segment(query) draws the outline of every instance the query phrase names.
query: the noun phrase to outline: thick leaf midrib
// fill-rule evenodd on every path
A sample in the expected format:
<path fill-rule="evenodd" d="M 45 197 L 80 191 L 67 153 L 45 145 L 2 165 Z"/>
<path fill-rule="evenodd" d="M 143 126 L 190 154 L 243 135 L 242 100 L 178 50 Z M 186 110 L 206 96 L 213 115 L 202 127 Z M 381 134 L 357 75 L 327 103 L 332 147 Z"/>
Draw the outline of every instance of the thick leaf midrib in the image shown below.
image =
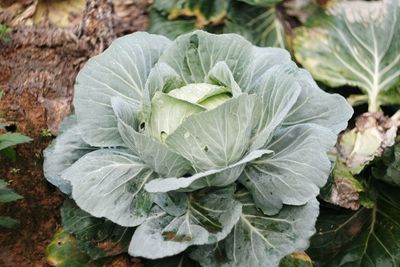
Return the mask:
<path fill-rule="evenodd" d="M 369 74 L 372 76 L 374 76 L 373 72 L 369 69 L 361 59 L 360 60 L 354 51 L 353 52 L 353 48 L 350 44 L 349 41 L 344 35 L 341 30 L 337 27 L 331 22 L 327 23 L 335 30 L 342 40 L 345 44 L 351 54 L 358 64 L 360 66 Z M 367 91 L 369 91 L 373 87 L 373 83 L 370 81 L 368 77 L 349 66 L 345 59 L 343 59 L 336 53 L 334 53 L 334 55 L 344 66 L 350 70 L 357 76 L 366 82 L 366 83 L 368 83 L 361 87 Z M 357 35 L 354 35 L 350 29 L 351 27 L 345 23 L 346 27 L 348 28 L 351 35 L 354 36 L 357 41 L 360 42 L 356 36 Z M 348 22 L 346 18 L 342 19 L 346 22 Z M 372 53 L 368 48 L 367 50 L 371 53 Z M 374 56 L 375 58 L 375 54 L 371 54 Z"/>
<path fill-rule="evenodd" d="M 252 225 L 250 221 L 246 219 L 244 214 L 243 213 L 240 217 L 240 218 L 250 230 L 251 233 L 255 232 L 255 233 L 263 239 L 271 248 L 275 249 L 279 250 L 263 236 L 262 233 L 259 232 L 257 228 Z M 253 239 L 252 234 L 250 235 L 251 241 L 252 242 Z M 254 254 L 255 258 L 257 258 L 256 254 L 255 256 Z"/>
<path fill-rule="evenodd" d="M 364 257 L 368 257 L 371 262 L 371 260 L 367 252 L 368 248 L 369 250 L 370 240 L 371 236 L 376 239 L 376 240 L 381 246 L 391 259 L 394 267 L 396 265 L 396 261 L 394 255 L 392 255 L 385 245 L 377 235 L 375 232 L 376 225 L 377 221 L 377 215 L 379 214 L 383 216 L 383 217 L 387 217 L 386 213 L 382 212 L 378 207 L 380 201 L 378 200 L 372 209 L 371 219 L 372 218 L 367 237 L 365 243 L 364 249 L 361 255 L 362 255 L 358 263 L 358 267 L 359 265 L 360 267 Z M 387 202 L 387 205 L 392 205 L 388 200 L 382 197 L 380 197 L 381 200 Z"/>
<path fill-rule="evenodd" d="M 359 209 L 344 222 L 341 224 L 336 228 L 335 229 L 322 232 L 319 232 L 321 235 L 333 232 L 336 232 L 342 228 L 346 226 L 347 223 L 349 223 L 357 216 L 363 211 L 367 208 L 364 207 L 362 207 Z"/>
<path fill-rule="evenodd" d="M 192 197 L 189 197 L 187 203 L 187 214 L 199 223 L 199 225 L 203 226 L 204 227 L 205 225 L 199 221 L 193 213 L 193 212 L 197 214 L 197 215 L 201 217 L 215 227 L 221 230 L 222 230 L 221 225 L 217 225 L 216 223 L 211 220 L 206 216 L 201 213 L 202 212 L 198 210 L 191 204 Z M 201 206 L 200 204 L 196 204 L 199 206 L 203 208 L 208 211 L 212 212 L 221 213 L 225 211 L 216 210 L 214 210 Z M 204 228 L 208 230 L 206 227 Z"/>
<path fill-rule="evenodd" d="M 376 106 L 378 101 L 379 93 L 384 90 L 386 86 L 398 76 L 400 72 L 398 71 L 392 75 L 383 80 L 382 81 L 382 76 L 389 70 L 396 65 L 400 58 L 398 57 L 383 69 L 380 69 L 383 60 L 393 40 L 394 31 L 397 21 L 397 12 L 394 12 L 394 21 L 390 30 L 389 39 L 384 51 L 381 53 L 378 52 L 378 46 L 374 26 L 372 22 L 368 23 L 370 33 L 372 37 L 373 47 L 371 47 L 364 43 L 353 30 L 347 19 L 344 16 L 343 21 L 346 28 L 350 34 L 364 49 L 370 53 L 373 58 L 373 65 L 370 66 L 361 60 L 354 51 L 348 40 L 344 35 L 341 30 L 336 27 L 334 23 L 328 22 L 329 25 L 335 30 L 342 40 L 357 63 L 368 75 L 361 73 L 354 69 L 343 59 L 338 56 L 340 54 L 334 53 L 335 57 L 348 69 L 367 84 L 359 84 L 360 87 L 367 91 L 370 99 L 370 110 L 374 111 L 379 108 Z"/>
<path fill-rule="evenodd" d="M 377 201 L 376 206 L 375 204 L 374 209 L 372 215 L 372 225 L 371 229 L 373 229 L 373 231 L 371 231 L 372 234 L 385 251 L 390 257 L 394 267 L 395 265 L 396 267 L 396 261 L 394 255 L 393 256 L 381 240 L 375 233 L 375 229 L 376 219 L 377 213 L 384 217 L 387 216 L 386 213 L 382 212 L 378 207 L 380 201 Z M 389 200 L 383 197 L 381 197 L 382 202 L 385 201 L 387 205 L 391 205 L 393 204 L 389 202 Z"/>

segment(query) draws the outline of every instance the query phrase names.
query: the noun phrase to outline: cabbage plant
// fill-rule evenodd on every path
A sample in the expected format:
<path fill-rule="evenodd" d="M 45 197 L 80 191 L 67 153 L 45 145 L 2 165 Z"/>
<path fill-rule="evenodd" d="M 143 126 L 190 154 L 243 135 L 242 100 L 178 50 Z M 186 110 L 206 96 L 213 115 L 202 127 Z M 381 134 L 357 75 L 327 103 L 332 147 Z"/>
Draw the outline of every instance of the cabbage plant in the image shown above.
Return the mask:
<path fill-rule="evenodd" d="M 287 51 L 277 48 L 259 48 L 235 34 L 214 35 L 200 30 L 180 36 L 173 42 L 162 36 L 139 32 L 116 39 L 104 53 L 90 59 L 77 76 L 74 99 L 75 115 L 67 118 L 61 127 L 61 133 L 45 153 L 44 171 L 47 179 L 73 198 L 80 208 L 95 217 L 103 217 L 121 226 L 136 227 L 129 246 L 129 255 L 151 259 L 159 259 L 184 252 L 204 266 L 277 266 L 281 258 L 292 252 L 306 250 L 320 208 L 316 198 L 332 167 L 326 153 L 334 146 L 338 133 L 345 128 L 353 110 L 341 96 L 325 93 L 319 88 L 307 71 L 298 68 Z"/>

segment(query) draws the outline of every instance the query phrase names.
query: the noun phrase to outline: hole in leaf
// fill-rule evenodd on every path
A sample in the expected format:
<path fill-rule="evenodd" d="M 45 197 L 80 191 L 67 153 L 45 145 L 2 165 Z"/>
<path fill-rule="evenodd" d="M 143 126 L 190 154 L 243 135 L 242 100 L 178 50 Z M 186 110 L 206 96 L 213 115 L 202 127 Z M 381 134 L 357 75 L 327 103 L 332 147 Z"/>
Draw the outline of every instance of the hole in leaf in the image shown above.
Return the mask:
<path fill-rule="evenodd" d="M 140 122 L 139 129 L 143 131 L 145 128 L 145 122 L 142 122 L 141 124 Z"/>
<path fill-rule="evenodd" d="M 189 43 L 190 41 L 191 46 L 196 49 L 198 48 L 199 43 L 199 39 L 197 34 L 193 34 L 190 38 Z"/>
<path fill-rule="evenodd" d="M 204 149 L 205 152 L 208 152 L 208 146 L 205 146 Z"/>
<path fill-rule="evenodd" d="M 160 138 L 161 142 L 165 142 L 165 140 L 167 137 L 167 133 L 165 131 L 161 131 L 160 136 Z"/>

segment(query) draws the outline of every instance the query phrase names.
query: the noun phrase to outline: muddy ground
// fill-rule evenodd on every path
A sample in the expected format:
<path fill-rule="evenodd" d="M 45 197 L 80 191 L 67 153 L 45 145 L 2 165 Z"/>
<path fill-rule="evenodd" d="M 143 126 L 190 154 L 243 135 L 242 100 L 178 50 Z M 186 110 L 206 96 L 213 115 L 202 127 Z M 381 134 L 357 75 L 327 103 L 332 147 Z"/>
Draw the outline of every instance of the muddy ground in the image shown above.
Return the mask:
<path fill-rule="evenodd" d="M 60 222 L 59 208 L 63 200 L 62 195 L 44 179 L 42 169 L 43 151 L 57 133 L 58 126 L 63 117 L 73 112 L 72 102 L 74 78 L 88 58 L 101 52 L 118 36 L 139 30 L 145 30 L 147 26 L 146 10 L 148 5 L 147 0 L 108 0 L 88 1 L 84 4 L 82 13 L 72 16 L 67 27 L 59 27 L 46 20 L 32 26 L 32 9 L 38 9 L 43 2 L 39 0 L 23 0 L 19 1 L 0 1 L 0 24 L 7 25 L 12 29 L 0 43 L 0 91 L 4 91 L 0 104 L 0 122 L 8 124 L 7 130 L 20 132 L 31 137 L 35 140 L 28 144 L 20 145 L 16 148 L 17 158 L 15 162 L 0 157 L 0 177 L 10 183 L 10 187 L 25 198 L 16 202 L 0 205 L 0 214 L 10 216 L 20 221 L 20 227 L 15 230 L 0 229 L 0 266 L 8 267 L 23 266 L 46 266 L 45 249 Z M 123 258 L 112 264 L 112 266 L 131 266 L 130 260 Z"/>

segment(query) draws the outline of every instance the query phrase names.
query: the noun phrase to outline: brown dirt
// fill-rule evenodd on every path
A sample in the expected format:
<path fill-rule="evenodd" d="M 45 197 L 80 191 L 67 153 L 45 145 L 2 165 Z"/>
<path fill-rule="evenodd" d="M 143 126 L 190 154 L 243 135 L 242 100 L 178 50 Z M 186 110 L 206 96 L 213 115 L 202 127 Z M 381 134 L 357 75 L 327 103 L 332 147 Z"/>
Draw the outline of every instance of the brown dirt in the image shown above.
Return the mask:
<path fill-rule="evenodd" d="M 47 266 L 44 254 L 45 249 L 60 222 L 59 209 L 63 199 L 62 195 L 44 179 L 42 169 L 43 151 L 53 138 L 40 135 L 42 131 L 48 129 L 56 135 L 60 121 L 73 110 L 72 104 L 74 77 L 88 58 L 102 51 L 118 36 L 138 30 L 144 30 L 147 26 L 146 8 L 148 4 L 146 0 L 96 0 L 88 0 L 78 24 L 73 24 L 68 28 L 59 28 L 49 24 L 30 27 L 22 24 L 14 25 L 7 42 L 0 42 L 0 89 L 4 94 L 0 102 L 0 120 L 16 126 L 17 131 L 35 138 L 32 143 L 18 146 L 16 163 L 1 157 L 0 162 L 0 178 L 7 180 L 15 191 L 24 196 L 22 200 L 0 206 L 0 214 L 10 216 L 20 221 L 20 227 L 15 230 L 0 229 L 0 266 Z M 13 20 L 12 13 L 7 13 L 2 4 L 8 2 L 10 6 L 13 1 L 6 1 L 0 4 L 0 23 L 6 24 Z M 21 0 L 25 5 L 35 1 Z M 128 266 L 120 264 L 112 266 Z"/>

